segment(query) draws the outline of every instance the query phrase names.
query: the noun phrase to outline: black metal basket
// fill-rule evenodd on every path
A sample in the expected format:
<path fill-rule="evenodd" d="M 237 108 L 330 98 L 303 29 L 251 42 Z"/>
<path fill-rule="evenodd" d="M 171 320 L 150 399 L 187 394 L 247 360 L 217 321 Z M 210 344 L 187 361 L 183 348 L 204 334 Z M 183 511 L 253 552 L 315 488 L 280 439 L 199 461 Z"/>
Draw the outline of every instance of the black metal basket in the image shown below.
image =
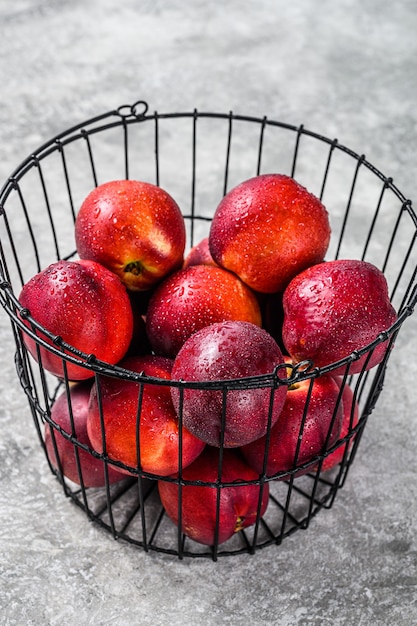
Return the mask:
<path fill-rule="evenodd" d="M 54 468 L 45 454 L 66 495 L 94 521 L 113 535 L 143 548 L 173 555 L 216 558 L 258 550 L 281 541 L 298 529 L 306 529 L 317 512 L 331 507 L 354 459 L 363 430 L 382 388 L 385 370 L 391 349 L 377 368 L 350 375 L 350 364 L 361 356 L 370 354 L 381 341 L 394 341 L 405 319 L 412 313 L 416 300 L 416 250 L 417 218 L 410 200 L 406 199 L 392 181 L 361 156 L 337 142 L 303 128 L 261 117 L 195 111 L 180 113 L 149 113 L 147 103 L 140 101 L 131 106 L 125 105 L 64 131 L 34 151 L 11 175 L 0 192 L 1 302 L 10 320 L 16 346 L 15 363 L 21 386 L 27 396 L 40 442 L 46 452 L 44 437 L 46 427 L 54 439 L 57 432 L 73 444 L 80 484 L 65 479 L 60 466 Z M 175 384 L 143 377 L 80 352 L 40 326 L 19 303 L 17 296 L 23 284 L 35 273 L 57 260 L 75 258 L 74 223 L 78 208 L 92 188 L 108 180 L 128 178 L 150 181 L 166 189 L 182 208 L 186 223 L 189 248 L 207 234 L 214 210 L 225 192 L 240 182 L 263 172 L 278 172 L 291 175 L 322 200 L 329 212 L 333 236 L 327 258 L 356 258 L 370 261 L 383 270 L 389 284 L 391 301 L 398 313 L 398 321 L 368 346 L 321 370 L 304 363 L 296 366 L 290 380 L 314 380 L 341 365 L 345 368 L 342 386 L 349 383 L 359 407 L 359 418 L 336 444 L 302 465 L 296 459 L 291 470 L 270 478 L 263 473 L 257 480 L 242 483 L 269 489 L 269 506 L 262 517 L 259 509 L 255 523 L 221 544 L 216 538 L 210 547 L 187 538 L 163 511 L 156 486 L 158 480 L 177 482 L 180 494 L 186 482 L 180 477 L 161 477 L 145 473 L 138 467 L 126 467 L 90 449 L 73 434 L 60 428 L 51 418 L 51 407 L 60 393 L 70 394 L 71 384 L 67 379 L 57 380 L 30 357 L 22 340 L 22 331 L 30 332 L 38 345 L 59 355 L 65 363 L 72 362 L 90 370 L 97 379 L 106 375 L 126 380 L 138 385 Z M 104 464 L 105 485 L 100 488 L 85 488 L 79 458 L 81 450 L 99 459 Z M 269 388 L 271 395 L 277 387 L 276 372 L 261 377 L 220 382 L 211 386 L 221 390 L 225 400 L 233 388 Z M 132 471 L 131 476 L 113 485 L 107 475 L 113 466 Z M 216 490 L 218 506 L 216 523 L 218 531 L 221 490 L 228 486 L 219 479 L 211 483 L 191 482 Z M 329 471 L 323 471 L 324 460 L 335 450 L 343 450 L 338 465 Z M 23 325 L 22 316 L 33 325 L 31 332 Z M 181 517 L 181 494 L 177 508 Z"/>

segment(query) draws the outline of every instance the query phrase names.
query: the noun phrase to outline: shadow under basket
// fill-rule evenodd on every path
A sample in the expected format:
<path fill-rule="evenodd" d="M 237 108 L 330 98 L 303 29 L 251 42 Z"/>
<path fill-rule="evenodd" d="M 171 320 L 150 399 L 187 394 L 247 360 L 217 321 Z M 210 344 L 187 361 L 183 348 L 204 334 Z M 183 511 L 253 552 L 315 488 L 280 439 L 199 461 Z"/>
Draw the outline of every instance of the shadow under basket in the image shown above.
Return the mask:
<path fill-rule="evenodd" d="M 411 204 L 390 179 L 361 156 L 339 143 L 304 128 L 262 117 L 195 111 L 179 113 L 151 113 L 144 101 L 124 105 L 66 130 L 42 145 L 23 161 L 6 181 L 0 193 L 1 303 L 9 317 L 16 346 L 15 367 L 31 410 L 36 430 L 50 467 L 67 495 L 93 521 L 113 535 L 143 549 L 183 557 L 217 558 L 255 551 L 281 542 L 296 531 L 307 528 L 320 509 L 329 509 L 343 486 L 359 446 L 362 433 L 382 389 L 385 369 L 403 322 L 413 311 L 416 300 L 416 248 L 417 218 Z M 391 301 L 398 314 L 397 322 L 368 345 L 355 351 L 344 360 L 320 370 L 308 362 L 296 365 L 289 381 L 307 381 L 311 387 L 321 377 L 342 366 L 340 398 L 346 385 L 352 390 L 351 418 L 347 429 L 333 446 L 324 445 L 320 453 L 302 464 L 295 453 L 292 469 L 269 477 L 265 471 L 251 481 L 240 481 L 238 489 L 257 486 L 259 494 L 257 510 L 253 523 L 220 544 L 218 535 L 222 517 L 222 494 L 232 485 L 222 482 L 221 473 L 224 451 L 220 448 L 217 479 L 210 482 L 184 480 L 181 467 L 178 476 L 161 477 L 112 461 L 77 439 L 73 425 L 66 431 L 51 418 L 51 409 L 58 396 L 66 393 L 70 415 L 72 383 L 65 378 L 59 381 L 30 356 L 22 340 L 24 328 L 39 346 L 61 356 L 64 369 L 69 361 L 90 370 L 93 382 L 109 375 L 137 386 L 139 399 L 145 388 L 162 382 L 102 362 L 71 347 L 39 325 L 19 303 L 18 296 L 25 281 L 58 259 L 77 259 L 74 236 L 74 222 L 81 203 L 94 187 L 109 180 L 128 178 L 151 182 L 166 189 L 182 208 L 186 226 L 189 249 L 208 234 L 213 213 L 225 193 L 239 183 L 256 175 L 273 172 L 290 175 L 323 201 L 329 213 L 332 234 L 327 260 L 340 258 L 363 259 L 376 265 L 386 275 Z M 178 515 L 181 522 L 184 490 L 196 485 L 215 494 L 214 545 L 205 545 L 185 536 L 164 510 L 158 492 L 158 480 L 178 484 Z M 224 403 L 236 389 L 265 389 L 271 398 L 282 382 L 273 371 L 269 375 L 214 383 L 211 390 L 222 394 Z M 75 483 L 64 476 L 60 463 L 49 462 L 44 435 L 49 430 L 55 448 L 60 435 L 72 445 L 77 476 Z M 81 462 L 82 454 L 89 454 L 103 464 L 103 487 L 86 487 Z M 383 341 L 390 344 L 381 363 L 366 372 L 366 360 Z M 108 476 L 114 468 L 132 471 L 123 480 L 113 483 Z M 351 375 L 351 364 L 365 354 L 363 371 Z M 270 498 L 265 512 L 261 511 L 261 498 L 266 489 Z M 337 451 L 339 462 L 327 470 L 327 459 Z M 22 318 L 31 323 L 31 331 L 24 325 Z M 303 424 L 298 439 L 302 440 Z"/>

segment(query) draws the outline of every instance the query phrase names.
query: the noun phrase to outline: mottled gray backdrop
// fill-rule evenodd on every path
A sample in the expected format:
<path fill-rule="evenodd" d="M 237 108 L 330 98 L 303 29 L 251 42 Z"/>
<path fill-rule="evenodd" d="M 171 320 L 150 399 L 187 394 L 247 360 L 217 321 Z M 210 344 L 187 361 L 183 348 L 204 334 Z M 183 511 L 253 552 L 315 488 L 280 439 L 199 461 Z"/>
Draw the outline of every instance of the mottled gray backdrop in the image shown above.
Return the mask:
<path fill-rule="evenodd" d="M 414 0 L 347 0 L 315 2 L 311 0 L 228 0 L 220 2 L 165 0 L 0 0 L 0 114 L 0 179 L 3 183 L 17 164 L 41 143 L 75 123 L 122 104 L 145 98 L 152 110 L 173 111 L 197 109 L 258 115 L 300 124 L 341 141 L 366 157 L 394 180 L 405 196 L 417 201 L 417 6 Z M 417 363 L 415 357 L 417 321 L 409 319 L 400 336 L 388 369 L 385 388 L 365 432 L 357 459 L 333 509 L 320 513 L 306 532 L 298 532 L 278 548 L 269 548 L 255 555 L 212 561 L 174 559 L 145 553 L 116 541 L 93 526 L 65 499 L 43 460 L 24 395 L 20 390 L 14 369 L 12 337 L 6 315 L 0 313 L 0 623 L 10 626 L 34 625 L 201 626 L 233 625 L 322 626 L 408 626 L 417 623 L 417 474 L 416 443 Z"/>

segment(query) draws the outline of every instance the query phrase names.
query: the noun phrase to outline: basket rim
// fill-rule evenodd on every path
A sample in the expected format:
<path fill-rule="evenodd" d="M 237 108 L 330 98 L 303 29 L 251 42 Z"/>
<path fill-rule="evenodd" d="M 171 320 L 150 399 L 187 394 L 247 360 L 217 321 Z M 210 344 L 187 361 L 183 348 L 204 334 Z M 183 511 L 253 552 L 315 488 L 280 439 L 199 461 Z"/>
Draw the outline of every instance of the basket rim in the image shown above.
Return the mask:
<path fill-rule="evenodd" d="M 32 167 L 38 167 L 40 162 L 52 152 L 61 151 L 64 145 L 81 138 L 86 138 L 90 135 L 110 128 L 132 124 L 152 121 L 156 122 L 160 119 L 193 118 L 207 118 L 228 120 L 230 124 L 234 121 L 252 122 L 261 125 L 261 134 L 266 126 L 274 126 L 295 132 L 299 138 L 304 135 L 314 138 L 329 145 L 332 150 L 336 149 L 345 153 L 373 172 L 398 198 L 404 205 L 404 209 L 408 211 L 417 229 L 417 215 L 412 206 L 412 200 L 406 197 L 394 183 L 393 178 L 385 175 L 367 159 L 364 154 L 360 154 L 342 143 L 336 138 L 331 139 L 306 127 L 302 123 L 298 125 L 270 118 L 265 115 L 261 117 L 232 112 L 211 112 L 195 109 L 191 111 L 169 112 L 160 112 L 156 110 L 152 113 L 148 113 L 149 107 L 146 101 L 139 100 L 130 105 L 125 104 L 80 122 L 58 133 L 37 147 L 14 168 L 0 189 L 0 213 L 3 209 L 3 203 L 20 178 Z M 93 126 L 110 118 L 116 118 L 111 122 L 104 123 L 98 126 Z M 138 106 L 143 106 L 143 111 L 136 111 Z"/>
<path fill-rule="evenodd" d="M 4 271 L 3 265 L 0 261 L 0 301 L 8 316 L 19 329 L 27 334 L 37 343 L 64 360 L 98 373 L 146 383 L 199 388 L 223 389 L 232 387 L 265 386 L 275 386 L 313 378 L 333 371 L 341 367 L 349 369 L 349 365 L 367 353 L 371 354 L 378 345 L 388 340 L 392 343 L 404 321 L 412 314 L 417 303 L 417 283 L 413 286 L 394 323 L 380 334 L 371 342 L 355 350 L 344 358 L 319 368 L 312 361 L 294 364 L 295 375 L 286 379 L 279 379 L 276 370 L 266 374 L 226 380 L 197 382 L 167 380 L 149 376 L 101 361 L 92 354 L 88 354 L 67 343 L 59 336 L 51 333 L 34 319 L 28 310 L 22 307 Z M 394 183 L 392 178 L 385 175 L 362 155 L 345 146 L 336 139 L 332 139 L 307 128 L 302 124 L 297 125 L 264 117 L 245 115 L 232 112 L 212 112 L 196 110 L 177 112 L 149 112 L 149 104 L 144 100 L 138 100 L 131 104 L 125 104 L 80 122 L 50 138 L 33 151 L 14 169 L 0 190 L 0 215 L 5 212 L 4 204 L 12 190 L 16 188 L 19 180 L 33 167 L 39 167 L 40 162 L 50 154 L 56 151 L 61 151 L 65 144 L 114 127 L 150 121 L 157 123 L 159 119 L 193 118 L 195 122 L 198 118 L 213 118 L 227 120 L 230 126 L 235 120 L 260 124 L 261 134 L 268 125 L 279 127 L 297 133 L 297 142 L 302 135 L 306 135 L 328 144 L 331 150 L 339 149 L 370 170 L 395 194 L 402 204 L 402 209 L 408 212 L 417 230 L 417 215 L 413 208 L 411 200 L 406 198 Z M 30 324 L 29 329 L 22 318 Z M 379 366 L 383 366 L 385 359 Z"/>

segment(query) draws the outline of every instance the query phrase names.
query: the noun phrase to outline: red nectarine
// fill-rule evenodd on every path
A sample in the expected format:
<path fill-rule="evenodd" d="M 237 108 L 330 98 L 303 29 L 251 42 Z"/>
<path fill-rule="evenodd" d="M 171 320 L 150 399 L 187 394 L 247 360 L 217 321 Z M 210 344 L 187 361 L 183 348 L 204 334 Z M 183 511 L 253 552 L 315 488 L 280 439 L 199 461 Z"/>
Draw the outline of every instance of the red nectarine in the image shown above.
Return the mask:
<path fill-rule="evenodd" d="M 149 303 L 146 318 L 147 333 L 154 352 L 171 358 L 175 357 L 185 340 L 195 332 L 208 325 L 226 320 L 242 320 L 261 326 L 261 315 L 258 300 L 254 294 L 238 277 L 224 269 L 207 265 L 195 265 L 179 271 L 166 278 L 155 291 Z"/>
<path fill-rule="evenodd" d="M 100 375 L 98 380 L 99 386 L 95 383 L 92 388 L 88 413 L 87 428 L 92 445 L 97 452 L 102 452 L 104 448 L 109 457 L 133 469 L 139 468 L 148 473 L 164 476 L 179 471 L 180 439 L 182 447 L 182 463 L 184 467 L 193 461 L 202 451 L 205 444 L 184 428 L 180 429 L 178 420 L 172 402 L 169 386 L 145 381 L 147 376 L 168 381 L 171 377 L 172 361 L 163 357 L 145 355 L 123 359 L 118 365 L 131 371 L 145 374 L 141 382 L 137 382 Z M 105 432 L 105 446 L 103 445 L 102 426 Z"/>
<path fill-rule="evenodd" d="M 184 269 L 190 266 L 203 264 L 206 265 L 212 265 L 217 266 L 211 255 L 209 247 L 209 242 L 208 237 L 205 237 L 194 246 L 191 249 L 184 260 L 183 267 Z"/>
<path fill-rule="evenodd" d="M 389 298 L 387 282 L 383 273 L 372 264 L 364 261 L 339 259 L 315 265 L 302 272 L 293 279 L 284 292 L 283 301 L 284 312 L 283 335 L 284 345 L 294 361 L 312 360 L 315 366 L 320 367 L 326 366 L 346 357 L 377 339 L 379 333 L 388 329 L 396 320 L 397 316 Z M 368 369 L 376 365 L 382 360 L 387 349 L 388 340 L 377 345 L 369 359 L 367 353 L 351 363 L 350 373 L 359 373 L 364 366 Z M 335 374 L 344 374 L 344 367 L 331 371 Z"/>
<path fill-rule="evenodd" d="M 343 412 L 342 425 L 340 435 L 340 439 L 344 438 L 358 423 L 359 419 L 359 407 L 352 389 L 346 382 L 343 388 L 342 394 Z M 354 436 L 349 441 L 341 445 L 335 450 L 324 458 L 321 468 L 321 471 L 326 471 L 331 469 L 340 463 L 341 463 L 345 454 L 346 447 L 350 448 L 353 444 Z M 335 379 L 340 388 L 343 380 L 339 377 L 336 377 Z"/>
<path fill-rule="evenodd" d="M 181 410 L 184 426 L 201 439 L 212 446 L 238 447 L 262 436 L 267 430 L 269 422 L 275 423 L 280 415 L 285 399 L 287 388 L 285 384 L 281 384 L 275 389 L 266 383 L 238 388 L 230 386 L 226 393 L 220 389 L 204 388 L 204 383 L 260 376 L 264 374 L 272 374 L 277 367 L 283 364 L 283 357 L 281 351 L 275 341 L 266 331 L 251 323 L 236 321 L 227 321 L 210 325 L 193 334 L 184 344 L 174 361 L 172 372 L 172 381 L 202 382 L 201 387 L 183 387 L 182 394 L 179 387 L 172 387 L 171 392 L 177 413 Z M 277 372 L 277 379 L 285 376 L 285 367 Z"/>
<path fill-rule="evenodd" d="M 45 443 L 47 455 L 52 466 L 61 470 L 64 476 L 77 484 L 81 484 L 80 473 L 84 487 L 100 487 L 106 484 L 105 462 L 73 443 L 57 429 L 45 422 Z M 66 392 L 61 393 L 51 408 L 51 418 L 66 434 L 75 436 L 78 442 L 92 448 L 87 432 L 87 419 L 88 407 L 92 382 L 85 381 L 71 386 L 68 399 Z M 126 474 L 119 472 L 113 465 L 107 464 L 107 473 L 109 484 L 126 479 Z"/>
<path fill-rule="evenodd" d="M 302 380 L 289 385 L 284 407 L 277 421 L 271 430 L 269 439 L 265 436 L 241 448 L 244 457 L 248 464 L 260 475 L 264 470 L 269 478 L 281 472 L 288 472 L 299 466 L 307 463 L 336 442 L 340 435 L 343 413 L 343 407 L 339 392 L 339 386 L 331 375 L 323 375 L 315 379 Z M 300 470 L 295 474 L 298 476 L 314 468 L 308 466 L 307 470 Z"/>
<path fill-rule="evenodd" d="M 23 286 L 19 298 L 21 305 L 29 310 L 33 318 L 52 334 L 59 336 L 68 344 L 87 354 L 93 354 L 99 359 L 111 364 L 117 363 L 125 354 L 131 341 L 133 332 L 133 315 L 127 291 L 116 275 L 98 263 L 91 261 L 61 261 L 54 263 L 34 276 Z M 62 359 L 45 348 L 39 347 L 43 368 L 62 378 L 64 374 Z M 68 362 L 67 371 L 69 380 L 80 380 L 92 377 L 94 373 L 87 368 Z M 38 359 L 37 345 L 34 339 L 23 333 L 23 341 L 34 358 Z M 51 341 L 39 332 L 39 336 L 52 346 Z"/>
<path fill-rule="evenodd" d="M 242 182 L 227 193 L 216 209 L 209 233 L 209 248 L 215 262 L 235 273 L 247 284 L 256 291 L 267 293 L 282 291 L 296 274 L 313 264 L 323 261 L 330 239 L 330 227 L 327 211 L 320 201 L 292 178 L 281 174 L 264 174 Z"/>
<path fill-rule="evenodd" d="M 182 266 L 185 246 L 185 224 L 181 211 L 174 199 L 163 189 L 151 183 L 133 180 L 117 180 L 101 184 L 87 196 L 81 206 L 75 222 L 75 237 L 78 254 L 82 258 L 98 261 L 118 275 L 121 281 L 131 290 L 142 290 L 150 288 L 168 274 Z"/>
<path fill-rule="evenodd" d="M 257 475 L 244 462 L 236 450 L 224 450 L 220 475 L 219 474 L 219 450 L 207 447 L 197 460 L 184 469 L 181 476 L 184 481 L 202 481 L 213 485 L 185 485 L 181 487 L 181 502 L 179 498 L 179 488 L 177 483 L 173 482 L 158 481 L 158 488 L 161 501 L 170 519 L 178 526 L 179 520 L 179 510 L 181 506 L 181 530 L 184 534 L 197 542 L 207 545 L 221 544 L 229 539 L 235 533 L 256 523 L 259 509 L 259 517 L 263 516 L 268 506 L 269 486 L 266 482 L 262 487 L 257 484 L 239 484 L 239 482 L 257 481 Z M 231 486 L 227 486 L 217 489 L 215 485 L 220 478 L 223 483 L 235 483 Z M 219 510 L 217 505 L 219 497 Z"/>

